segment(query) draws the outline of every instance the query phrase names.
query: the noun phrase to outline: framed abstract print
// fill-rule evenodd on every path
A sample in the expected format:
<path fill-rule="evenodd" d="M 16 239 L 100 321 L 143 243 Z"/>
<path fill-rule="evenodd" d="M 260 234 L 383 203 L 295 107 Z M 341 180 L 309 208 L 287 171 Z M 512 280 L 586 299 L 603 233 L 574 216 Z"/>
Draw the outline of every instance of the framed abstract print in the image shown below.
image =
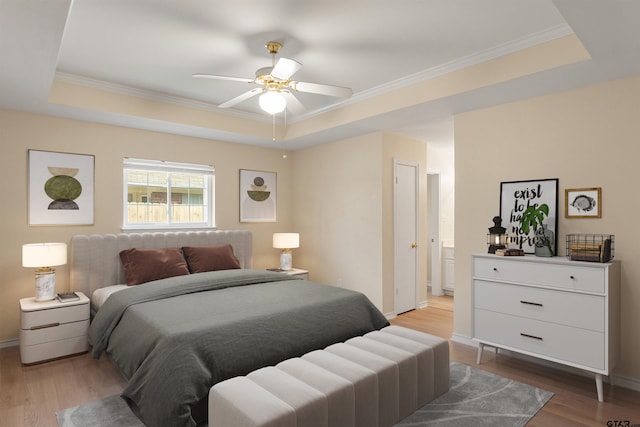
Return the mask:
<path fill-rule="evenodd" d="M 240 222 L 276 222 L 277 185 L 277 177 L 275 172 L 270 172 L 240 169 Z"/>
<path fill-rule="evenodd" d="M 94 156 L 90 155 L 28 150 L 28 221 L 29 225 L 90 225 L 94 223 Z"/>

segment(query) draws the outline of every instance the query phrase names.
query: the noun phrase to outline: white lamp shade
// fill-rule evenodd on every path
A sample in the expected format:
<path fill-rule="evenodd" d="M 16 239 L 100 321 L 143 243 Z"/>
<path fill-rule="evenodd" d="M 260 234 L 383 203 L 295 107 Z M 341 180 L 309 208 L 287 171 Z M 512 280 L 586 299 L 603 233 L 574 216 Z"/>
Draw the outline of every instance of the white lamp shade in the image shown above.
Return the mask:
<path fill-rule="evenodd" d="M 261 108 L 266 112 L 273 115 L 282 112 L 286 107 L 286 101 L 284 97 L 278 93 L 270 90 L 269 90 L 260 96 L 259 100 L 259 104 Z"/>
<path fill-rule="evenodd" d="M 24 244 L 22 248 L 22 263 L 23 267 L 36 267 L 34 268 L 49 267 L 63 265 L 67 263 L 67 245 L 64 243 L 36 243 L 32 244 Z"/>
<path fill-rule="evenodd" d="M 299 233 L 273 233 L 273 247 L 281 249 L 290 249 L 299 247 Z"/>

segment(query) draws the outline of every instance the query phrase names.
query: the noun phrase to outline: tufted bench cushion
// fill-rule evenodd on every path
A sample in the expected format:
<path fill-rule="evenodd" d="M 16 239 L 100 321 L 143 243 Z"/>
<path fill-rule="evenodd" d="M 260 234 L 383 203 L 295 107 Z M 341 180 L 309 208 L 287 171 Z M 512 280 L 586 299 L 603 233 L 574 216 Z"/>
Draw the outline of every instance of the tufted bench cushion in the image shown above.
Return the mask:
<path fill-rule="evenodd" d="M 449 349 L 447 341 L 431 335 L 398 326 L 391 326 L 304 355 L 300 358 L 288 359 L 275 366 L 259 369 L 243 377 L 232 378 L 212 386 L 209 396 L 209 426 L 214 427 L 390 427 L 436 397 L 449 390 Z"/>

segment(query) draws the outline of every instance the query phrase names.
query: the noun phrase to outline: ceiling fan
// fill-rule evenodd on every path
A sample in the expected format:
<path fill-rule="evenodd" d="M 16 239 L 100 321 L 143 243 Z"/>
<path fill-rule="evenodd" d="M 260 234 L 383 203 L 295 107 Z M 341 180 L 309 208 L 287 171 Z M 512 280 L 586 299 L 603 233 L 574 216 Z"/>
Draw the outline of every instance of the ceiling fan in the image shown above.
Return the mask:
<path fill-rule="evenodd" d="M 248 91 L 219 105 L 220 108 L 229 108 L 260 94 L 259 103 L 261 108 L 270 114 L 276 114 L 286 109 L 295 114 L 301 113 L 305 111 L 304 107 L 294 94 L 294 92 L 303 92 L 345 98 L 352 96 L 352 88 L 297 81 L 290 79 L 303 65 L 295 60 L 281 57 L 276 63 L 276 56 L 283 45 L 277 41 L 268 41 L 265 46 L 272 57 L 272 66 L 258 69 L 255 73 L 255 79 L 196 73 L 193 77 L 235 81 L 253 84 L 260 86 Z"/>

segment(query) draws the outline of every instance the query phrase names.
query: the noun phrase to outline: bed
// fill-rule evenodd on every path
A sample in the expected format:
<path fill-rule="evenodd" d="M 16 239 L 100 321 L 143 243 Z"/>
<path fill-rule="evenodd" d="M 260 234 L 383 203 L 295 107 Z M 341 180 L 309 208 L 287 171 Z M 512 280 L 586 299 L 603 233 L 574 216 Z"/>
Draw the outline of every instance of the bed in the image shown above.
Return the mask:
<path fill-rule="evenodd" d="M 282 273 L 252 269 L 252 237 L 250 231 L 178 232 L 77 236 L 72 237 L 71 268 L 71 287 L 92 297 L 103 289 L 118 285 L 120 289 L 92 305 L 93 316 L 89 333 L 93 356 L 97 358 L 106 352 L 127 380 L 122 396 L 147 426 L 194 426 L 206 422 L 207 392 L 215 383 L 328 346 L 388 325 L 386 318 L 364 295 L 348 290 L 297 279 Z M 141 283 L 134 286 L 125 286 L 131 278 L 128 260 L 121 253 L 163 250 L 172 253 L 178 247 L 188 260 L 186 248 L 195 248 L 197 253 L 229 245 L 237 262 L 234 268 L 210 271 L 191 271 L 192 264 L 187 263 L 188 273 Z M 155 267 L 147 269 L 154 273 L 160 269 Z"/>

